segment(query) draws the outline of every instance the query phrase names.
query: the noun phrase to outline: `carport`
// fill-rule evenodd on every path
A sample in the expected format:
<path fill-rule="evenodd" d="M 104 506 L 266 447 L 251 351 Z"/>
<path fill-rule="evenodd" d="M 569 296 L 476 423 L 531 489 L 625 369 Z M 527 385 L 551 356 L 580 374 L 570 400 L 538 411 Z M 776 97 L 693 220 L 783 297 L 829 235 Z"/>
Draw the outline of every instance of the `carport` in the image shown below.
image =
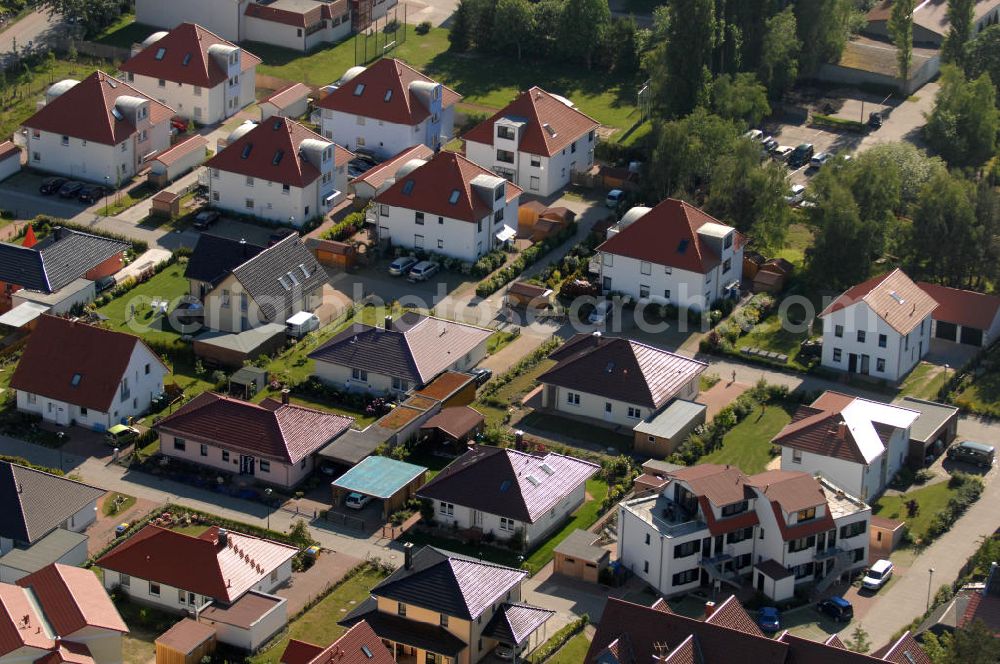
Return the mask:
<path fill-rule="evenodd" d="M 431 418 L 421 426 L 421 431 L 430 431 L 433 438 L 438 441 L 461 443 L 473 438 L 483 427 L 485 419 L 483 415 L 470 406 L 456 406 L 443 409 Z"/>
<path fill-rule="evenodd" d="M 487 624 L 483 631 L 483 636 L 513 648 L 518 653 L 528 652 L 545 640 L 545 634 L 538 634 L 548 620 L 556 612 L 525 604 L 510 603 L 502 605 Z M 518 656 L 516 661 L 521 661 L 522 657 Z"/>
<path fill-rule="evenodd" d="M 382 516 L 387 519 L 390 514 L 403 508 L 407 502 L 426 481 L 427 468 L 381 456 L 369 456 L 331 483 L 333 504 L 338 506 L 349 492 L 356 492 L 382 501 Z"/>

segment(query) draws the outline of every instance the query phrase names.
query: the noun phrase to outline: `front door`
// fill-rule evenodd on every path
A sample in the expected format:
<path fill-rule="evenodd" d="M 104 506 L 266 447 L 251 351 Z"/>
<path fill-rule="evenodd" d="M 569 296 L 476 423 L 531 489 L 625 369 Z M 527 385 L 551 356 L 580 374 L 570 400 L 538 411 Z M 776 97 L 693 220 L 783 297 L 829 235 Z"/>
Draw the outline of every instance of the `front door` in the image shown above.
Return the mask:
<path fill-rule="evenodd" d="M 764 592 L 764 575 L 758 571 L 757 576 L 757 582 L 756 586 L 757 592 L 762 593 Z"/>
<path fill-rule="evenodd" d="M 611 421 L 613 413 L 612 410 L 612 403 L 606 401 L 604 411 L 604 419 L 607 421 Z"/>
<path fill-rule="evenodd" d="M 851 353 L 849 356 L 849 363 L 848 370 L 851 374 L 857 372 L 858 364 L 858 358 L 857 354 Z"/>
<path fill-rule="evenodd" d="M 869 375 L 869 370 L 870 356 L 862 354 L 861 359 L 860 373 L 864 375 Z"/>
<path fill-rule="evenodd" d="M 482 512 L 478 510 L 473 510 L 473 527 L 481 527 L 483 519 L 482 516 Z"/>
<path fill-rule="evenodd" d="M 244 475 L 255 475 L 255 459 L 253 456 L 241 455 L 240 460 L 240 473 Z"/>
<path fill-rule="evenodd" d="M 610 292 L 612 287 L 612 278 L 606 275 L 603 279 L 603 292 L 606 293 Z"/>

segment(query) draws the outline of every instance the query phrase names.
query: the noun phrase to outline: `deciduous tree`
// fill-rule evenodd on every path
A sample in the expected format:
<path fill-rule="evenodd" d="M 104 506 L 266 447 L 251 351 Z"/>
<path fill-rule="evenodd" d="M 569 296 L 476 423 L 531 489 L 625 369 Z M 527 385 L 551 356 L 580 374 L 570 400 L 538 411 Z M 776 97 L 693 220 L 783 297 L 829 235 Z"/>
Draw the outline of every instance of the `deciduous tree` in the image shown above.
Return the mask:
<path fill-rule="evenodd" d="M 604 33 L 610 21 L 611 15 L 607 0 L 572 0 L 564 4 L 559 24 L 559 46 L 567 58 L 584 60 L 587 68 L 591 68 L 593 55 L 602 42 Z"/>
<path fill-rule="evenodd" d="M 965 49 L 973 34 L 974 24 L 974 8 L 977 0 L 948 0 L 947 14 L 949 25 L 949 30 L 942 47 L 942 61 L 952 63 L 962 67 L 965 63 Z"/>
<path fill-rule="evenodd" d="M 915 0 L 893 0 L 890 16 L 888 22 L 888 30 L 897 50 L 897 66 L 899 77 L 904 81 L 908 79 L 912 57 L 913 39 L 913 19 L 912 15 L 915 7 Z"/>
<path fill-rule="evenodd" d="M 726 74 L 719 75 L 712 85 L 711 97 L 714 112 L 724 118 L 739 121 L 755 127 L 760 121 L 771 112 L 765 88 L 753 73 L 744 72 L 732 75 Z"/>
<path fill-rule="evenodd" d="M 977 78 L 969 80 L 953 64 L 942 67 L 940 87 L 933 110 L 928 116 L 924 131 L 928 144 L 952 166 L 963 167 L 978 166 L 994 155 L 998 128 L 998 112 L 995 105 L 996 91 L 989 75 L 984 73 Z"/>
<path fill-rule="evenodd" d="M 794 84 L 798 76 L 799 58 L 801 43 L 797 35 L 796 18 L 792 7 L 788 6 L 784 10 L 768 19 L 766 23 L 760 65 L 758 69 L 761 81 L 765 84 L 772 99 L 778 99 Z"/>
<path fill-rule="evenodd" d="M 515 50 L 519 61 L 522 56 L 522 46 L 526 34 L 534 34 L 534 18 L 533 5 L 527 0 L 498 0 L 496 7 L 496 14 L 494 24 L 494 40 L 499 47 L 504 50 Z"/>
<path fill-rule="evenodd" d="M 809 208 L 809 221 L 816 231 L 814 246 L 807 251 L 807 262 L 809 274 L 813 281 L 830 289 L 842 289 L 863 281 L 870 276 L 873 256 L 872 238 L 870 230 L 861 220 L 857 206 L 850 191 L 845 184 L 834 178 L 829 178 L 818 193 L 814 191 L 815 207 Z"/>
<path fill-rule="evenodd" d="M 654 100 L 659 110 L 668 117 L 684 116 L 704 100 L 707 86 L 711 79 L 710 68 L 716 39 L 715 0 L 670 0 L 666 39 L 655 59 L 652 74 Z"/>

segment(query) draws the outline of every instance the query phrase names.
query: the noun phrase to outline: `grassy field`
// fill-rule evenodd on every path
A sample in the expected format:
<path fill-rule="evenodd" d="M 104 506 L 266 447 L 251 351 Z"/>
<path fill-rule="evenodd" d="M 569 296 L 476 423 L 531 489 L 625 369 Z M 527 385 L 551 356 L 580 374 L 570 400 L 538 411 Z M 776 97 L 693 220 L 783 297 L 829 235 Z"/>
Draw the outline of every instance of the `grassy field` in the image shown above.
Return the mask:
<path fill-rule="evenodd" d="M 8 137 L 22 125 L 36 110 L 36 102 L 44 97 L 45 90 L 55 82 L 69 78 L 80 80 L 90 75 L 98 66 L 83 60 L 72 62 L 61 60 L 55 60 L 50 63 L 37 68 L 29 74 L 24 72 L 15 75 L 8 73 L 5 84 L 0 85 L 0 135 Z"/>
<path fill-rule="evenodd" d="M 115 216 L 139 203 L 155 193 L 155 188 L 146 181 L 134 187 L 127 191 L 122 191 L 114 193 L 107 197 L 108 202 L 101 210 L 100 214 L 104 216 Z"/>
<path fill-rule="evenodd" d="M 789 228 L 786 237 L 785 247 L 777 253 L 776 257 L 783 258 L 794 264 L 797 268 L 801 268 L 804 263 L 805 251 L 814 244 L 814 235 L 813 231 L 803 224 L 793 223 Z"/>
<path fill-rule="evenodd" d="M 788 365 L 805 371 L 806 367 L 797 362 L 796 358 L 801 348 L 801 343 L 809 337 L 808 332 L 804 331 L 800 332 L 788 329 L 779 315 L 776 312 L 751 329 L 749 333 L 739 338 L 735 344 L 736 348 L 749 347 L 755 347 L 774 352 L 788 355 Z"/>
<path fill-rule="evenodd" d="M 587 480 L 586 489 L 590 498 L 573 513 L 569 521 L 543 544 L 532 552 L 530 556 L 524 561 L 529 573 L 533 575 L 543 568 L 554 557 L 554 549 L 567 537 L 573 532 L 578 529 L 586 530 L 595 523 L 600 515 L 599 509 L 608 491 L 608 483 L 598 479 Z"/>
<path fill-rule="evenodd" d="M 491 335 L 487 341 L 487 353 L 490 355 L 494 354 L 518 338 L 519 334 L 514 332 L 504 331 L 499 331 Z"/>
<path fill-rule="evenodd" d="M 503 107 L 520 92 L 534 85 L 570 98 L 583 111 L 604 124 L 622 129 L 630 127 L 638 120 L 635 98 L 637 87 L 634 81 L 609 81 L 604 72 L 584 70 L 575 65 L 512 59 L 474 54 L 456 54 L 448 51 L 448 29 L 435 28 L 425 35 L 416 35 L 410 27 L 406 34 L 406 40 L 386 55 L 403 60 L 459 92 L 467 109 L 482 112 Z M 302 81 L 312 85 L 325 85 L 337 81 L 348 68 L 360 63 L 355 52 L 362 53 L 362 45 L 353 38 L 304 56 L 294 51 L 257 43 L 247 43 L 247 49 L 263 58 L 264 62 L 258 69 L 260 73 L 293 81 Z M 375 47 L 372 40 L 370 51 Z"/>
<path fill-rule="evenodd" d="M 588 443 L 597 446 L 603 451 L 610 447 L 616 448 L 617 453 L 628 454 L 631 450 L 633 443 L 633 436 L 620 434 L 602 426 L 554 415 L 547 413 L 533 412 L 518 422 L 519 426 L 531 427 L 540 431 L 540 435 L 544 436 L 547 431 L 557 435 L 554 440 L 561 442 L 563 437 Z"/>
<path fill-rule="evenodd" d="M 188 280 L 184 277 L 185 265 L 175 262 L 147 281 L 139 285 L 124 295 L 114 299 L 105 305 L 97 309 L 98 313 L 106 317 L 113 330 L 137 334 L 145 339 L 168 343 L 178 341 L 180 335 L 170 327 L 162 316 L 154 313 L 149 304 L 152 299 L 172 301 L 187 293 L 189 289 Z M 130 321 L 129 312 L 134 305 L 134 318 Z"/>
<path fill-rule="evenodd" d="M 116 21 L 103 30 L 93 41 L 102 44 L 124 48 L 129 48 L 135 43 L 139 43 L 158 29 L 154 27 L 134 22 L 136 16 L 131 13 L 124 14 Z"/>
<path fill-rule="evenodd" d="M 764 471 L 770 459 L 771 439 L 790 421 L 793 408 L 792 404 L 767 404 L 762 411 L 757 409 L 725 435 L 722 446 L 702 459 L 701 463 L 733 464 L 749 475 Z"/>
<path fill-rule="evenodd" d="M 104 499 L 102 506 L 102 513 L 106 516 L 110 516 L 114 514 L 122 514 L 132 507 L 136 502 L 136 498 L 130 495 L 114 493 L 109 493 Z M 118 503 L 116 507 L 116 499 Z"/>
<path fill-rule="evenodd" d="M 584 632 L 580 632 L 574 636 L 561 648 L 551 657 L 546 660 L 546 664 L 579 664 L 579 662 L 583 662 L 590 646 L 590 641 Z"/>
<path fill-rule="evenodd" d="M 355 422 L 354 428 L 363 429 L 377 419 L 364 413 L 322 401 L 301 396 L 291 396 L 290 401 L 295 404 L 331 413 L 354 418 Z"/>
<path fill-rule="evenodd" d="M 919 540 L 925 536 L 933 518 L 939 513 L 944 511 L 950 498 L 957 493 L 954 489 L 950 489 L 947 482 L 940 482 L 899 495 L 883 496 L 871 506 L 873 513 L 883 517 L 906 520 L 908 532 L 914 540 Z M 905 503 L 912 499 L 916 500 L 920 509 L 914 518 L 908 518 Z"/>
<path fill-rule="evenodd" d="M 911 396 L 917 398 L 931 400 L 937 399 L 939 390 L 944 386 L 946 379 L 944 370 L 940 367 L 921 361 L 906 378 L 900 387 L 899 396 Z"/>
<path fill-rule="evenodd" d="M 371 588 L 385 577 L 380 573 L 367 569 L 345 581 L 322 600 L 297 619 L 291 623 L 281 639 L 268 645 L 267 649 L 247 659 L 248 664 L 274 664 L 278 662 L 290 638 L 317 644 L 327 645 L 341 636 L 347 630 L 336 623 L 358 604 L 369 597 Z"/>

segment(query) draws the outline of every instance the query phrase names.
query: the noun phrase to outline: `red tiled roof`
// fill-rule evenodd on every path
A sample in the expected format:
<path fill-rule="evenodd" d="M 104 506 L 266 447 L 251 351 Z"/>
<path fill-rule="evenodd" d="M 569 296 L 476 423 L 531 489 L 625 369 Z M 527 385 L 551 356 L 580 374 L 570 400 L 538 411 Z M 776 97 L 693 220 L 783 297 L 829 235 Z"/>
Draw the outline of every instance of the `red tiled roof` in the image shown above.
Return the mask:
<path fill-rule="evenodd" d="M 65 638 L 86 627 L 92 627 L 126 633 L 128 629 L 98 578 L 91 570 L 60 564 L 51 564 L 17 581 L 18 586 L 31 589 L 42 608 L 48 621 L 58 635 Z"/>
<path fill-rule="evenodd" d="M 899 638 L 874 652 L 873 656 L 895 664 L 932 664 L 932 660 L 914 639 L 911 632 L 907 631 Z"/>
<path fill-rule="evenodd" d="M 377 165 L 353 180 L 354 183 L 366 183 L 377 191 L 387 180 L 395 178 L 398 170 L 409 161 L 414 159 L 429 160 L 435 153 L 423 143 L 404 150 L 387 160 Z"/>
<path fill-rule="evenodd" d="M 719 625 L 748 634 L 759 636 L 764 636 L 755 622 L 739 602 L 735 595 L 731 595 L 716 607 L 709 617 L 705 619 L 706 623 Z"/>
<path fill-rule="evenodd" d="M 456 439 L 461 439 L 473 431 L 486 420 L 483 415 L 470 406 L 456 406 L 445 408 L 422 425 L 420 429 L 439 429 L 446 434 Z"/>
<path fill-rule="evenodd" d="M 1000 634 L 1000 597 L 992 595 L 986 595 L 984 590 L 971 593 L 964 615 L 960 618 L 960 627 L 966 627 L 977 620 L 983 621 L 989 630 L 995 634 Z"/>
<path fill-rule="evenodd" d="M 550 157 L 600 126 L 598 122 L 580 111 L 568 105 L 558 97 L 536 86 L 522 93 L 503 109 L 462 136 L 466 140 L 493 146 L 494 142 L 496 121 L 505 118 L 526 123 L 522 130 L 519 146 L 519 151 Z"/>
<path fill-rule="evenodd" d="M 720 263 L 720 258 L 701 238 L 697 230 L 707 223 L 724 224 L 701 210 L 681 200 L 668 198 L 658 204 L 635 221 L 597 247 L 597 251 L 630 257 L 639 260 L 702 274 L 706 273 Z M 743 235 L 736 232 L 734 247 L 743 243 Z"/>
<path fill-rule="evenodd" d="M 174 163 L 180 159 L 198 150 L 204 151 L 209 143 L 207 139 L 200 135 L 194 134 L 157 155 L 154 160 L 168 166 Z"/>
<path fill-rule="evenodd" d="M 200 538 L 152 525 L 147 526 L 95 562 L 97 566 L 110 570 L 207 596 L 228 604 L 241 597 L 297 553 L 295 547 L 230 531 L 226 535 L 225 544 L 219 540 L 219 528 L 212 526 Z"/>
<path fill-rule="evenodd" d="M 41 649 L 49 649 L 54 647 L 54 642 L 42 628 L 42 618 L 24 590 L 16 585 L 0 583 L 0 655 L 6 655 L 25 646 Z"/>
<path fill-rule="evenodd" d="M 244 15 L 275 23 L 304 28 L 321 20 L 322 13 L 319 5 L 305 12 L 296 12 L 255 3 L 250 3 L 244 11 Z"/>
<path fill-rule="evenodd" d="M 824 515 L 800 524 L 795 524 L 791 525 L 787 524 L 781 508 L 776 502 L 771 502 L 770 504 L 782 536 L 783 541 L 787 542 L 829 531 L 835 529 L 836 525 L 829 513 L 825 513 Z"/>
<path fill-rule="evenodd" d="M 118 394 L 118 388 L 134 351 L 143 341 L 135 336 L 49 315 L 41 315 L 9 384 L 11 388 L 103 412 L 109 412 Z M 159 362 L 158 354 L 149 349 L 153 357 Z"/>
<path fill-rule="evenodd" d="M 164 36 L 151 44 L 122 64 L 120 68 L 125 72 L 190 85 L 211 88 L 228 80 L 227 70 L 208 52 L 211 47 L 217 45 L 235 47 L 237 46 L 195 23 L 181 23 Z M 244 50 L 240 55 L 241 72 L 245 72 L 261 63 L 261 59 Z"/>
<path fill-rule="evenodd" d="M 398 59 L 385 58 L 377 61 L 317 103 L 317 107 L 403 125 L 414 125 L 420 123 L 430 115 L 430 111 L 409 88 L 415 82 L 437 83 Z M 442 108 L 448 108 L 462 99 L 461 95 L 442 85 Z M 355 94 L 362 85 L 361 94 Z"/>
<path fill-rule="evenodd" d="M 321 172 L 300 154 L 300 146 L 304 140 L 314 140 L 334 147 L 334 166 L 340 166 L 353 158 L 353 154 L 319 135 L 297 122 L 280 116 L 273 116 L 250 130 L 206 162 L 207 167 L 300 188 L 308 185 L 320 177 Z"/>
<path fill-rule="evenodd" d="M 10 157 L 20 154 L 20 148 L 11 141 L 7 141 L 0 143 L 0 161 L 5 160 Z"/>
<path fill-rule="evenodd" d="M 275 92 L 260 102 L 272 104 L 278 108 L 283 108 L 304 98 L 309 96 L 312 92 L 311 88 L 303 83 L 293 83 Z"/>
<path fill-rule="evenodd" d="M 353 626 L 339 638 L 326 648 L 291 639 L 279 660 L 280 664 L 322 664 L 333 661 L 337 664 L 395 664 L 395 660 L 381 640 L 367 623 L 363 620 Z"/>
<path fill-rule="evenodd" d="M 771 470 L 748 477 L 748 484 L 758 489 L 770 501 L 778 504 L 785 513 L 792 513 L 801 510 L 826 504 L 826 496 L 818 480 L 809 473 L 797 471 Z"/>
<path fill-rule="evenodd" d="M 216 445 L 236 452 L 263 456 L 290 464 L 294 464 L 315 452 L 348 429 L 352 423 L 352 418 L 294 405 L 285 405 L 267 398 L 260 405 L 206 391 L 157 423 L 154 428 L 159 432 L 167 432 L 189 439 Z"/>
<path fill-rule="evenodd" d="M 818 316 L 823 317 L 861 301 L 865 302 L 874 313 L 900 334 L 905 335 L 918 326 L 925 317 L 932 314 L 939 303 L 898 268 L 889 273 L 872 278 L 847 290 L 823 310 Z"/>
<path fill-rule="evenodd" d="M 162 645 L 180 653 L 189 654 L 207 641 L 214 639 L 216 632 L 215 627 L 206 623 L 201 623 L 189 618 L 185 618 L 176 623 L 169 629 L 155 639 L 155 645 Z"/>
<path fill-rule="evenodd" d="M 707 497 L 699 496 L 698 500 L 708 529 L 713 536 L 717 536 L 759 525 L 759 519 L 756 511 L 750 510 L 737 515 L 720 519 L 716 518 L 712 509 L 712 505 Z"/>
<path fill-rule="evenodd" d="M 492 201 L 486 202 L 472 189 L 472 180 L 480 174 L 496 178 L 495 174 L 481 167 L 457 153 L 443 151 L 436 154 L 425 164 L 417 168 L 374 198 L 375 203 L 390 205 L 474 223 L 484 218 L 492 209 Z M 507 181 L 506 190 L 508 203 L 519 197 L 523 190 Z M 459 195 L 455 204 L 449 203 L 453 191 L 458 191 Z M 403 193 L 407 187 L 411 193 Z"/>
<path fill-rule="evenodd" d="M 98 70 L 51 101 L 24 122 L 26 128 L 57 133 L 106 145 L 115 145 L 136 133 L 139 129 L 126 118 L 116 119 L 112 112 L 118 98 L 125 96 L 149 100 L 149 120 L 153 126 L 165 121 L 175 114 L 171 108 L 152 99 L 131 86 L 103 72 Z"/>
<path fill-rule="evenodd" d="M 673 478 L 685 482 L 696 496 L 706 498 L 717 507 L 733 504 L 749 498 L 753 495 L 746 486 L 748 478 L 735 466 L 704 463 L 672 471 L 668 474 Z"/>
<path fill-rule="evenodd" d="M 38 659 L 34 664 L 96 664 L 89 649 L 85 644 L 66 641 L 60 641 L 57 647 Z"/>
<path fill-rule="evenodd" d="M 943 321 L 986 331 L 990 330 L 1000 311 L 1000 297 L 972 291 L 952 288 L 926 282 L 917 282 L 917 286 L 939 304 L 932 314 L 934 320 Z"/>

